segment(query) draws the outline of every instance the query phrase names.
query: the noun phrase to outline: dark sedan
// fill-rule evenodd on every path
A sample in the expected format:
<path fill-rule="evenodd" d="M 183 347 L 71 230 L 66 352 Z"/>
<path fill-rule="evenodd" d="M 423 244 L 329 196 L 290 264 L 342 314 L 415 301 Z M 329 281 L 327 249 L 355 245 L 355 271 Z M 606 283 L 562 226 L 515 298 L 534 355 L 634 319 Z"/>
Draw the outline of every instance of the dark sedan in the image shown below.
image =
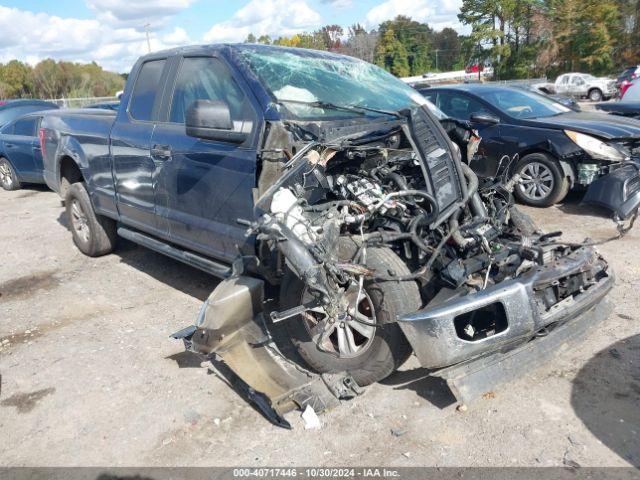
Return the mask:
<path fill-rule="evenodd" d="M 525 204 L 544 207 L 561 201 L 572 188 L 584 188 L 590 186 L 596 191 L 587 193 L 591 200 L 617 210 L 640 186 L 636 184 L 636 170 L 631 159 L 640 149 L 640 121 L 596 113 L 576 112 L 542 95 L 514 88 L 485 85 L 460 85 L 419 90 L 423 95 L 450 117 L 468 122 L 479 131 L 482 140 L 478 153 L 469 163 L 480 177 L 510 176 L 517 172 L 522 178 L 515 191 L 517 198 Z M 621 168 L 621 172 L 611 176 L 612 172 Z M 613 191 L 617 193 L 612 196 L 604 193 Z"/>
<path fill-rule="evenodd" d="M 42 114 L 35 113 L 25 115 L 15 120 L 10 122 L 0 129 L 0 186 L 6 190 L 17 190 L 25 183 L 44 183 L 42 154 L 38 135 L 39 127 L 42 118 Z"/>

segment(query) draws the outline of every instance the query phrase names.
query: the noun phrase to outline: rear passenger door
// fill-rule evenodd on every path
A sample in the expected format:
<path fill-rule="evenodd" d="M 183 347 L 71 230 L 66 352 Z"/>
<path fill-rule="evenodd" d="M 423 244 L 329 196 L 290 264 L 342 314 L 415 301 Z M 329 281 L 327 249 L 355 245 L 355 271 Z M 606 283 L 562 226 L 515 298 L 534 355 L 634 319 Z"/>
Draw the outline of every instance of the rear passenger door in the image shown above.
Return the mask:
<path fill-rule="evenodd" d="M 35 182 L 41 181 L 42 173 L 42 157 L 37 134 L 37 130 L 40 118 L 36 116 L 28 116 L 19 119 L 5 128 L 3 134 L 4 153 L 17 171 L 22 181 L 28 182 L 31 181 Z"/>
<path fill-rule="evenodd" d="M 156 195 L 157 209 L 172 242 L 209 256 L 228 261 L 237 256 L 239 247 L 246 243 L 244 227 L 237 223 L 238 218 L 253 219 L 253 189 L 256 183 L 256 152 L 258 121 L 255 104 L 228 67 L 221 59 L 209 56 L 182 57 L 172 88 L 167 90 L 163 120 L 156 125 L 151 142 L 155 161 L 161 164 Z M 234 129 L 250 134 L 242 145 L 218 140 L 205 140 L 187 136 L 185 128 L 185 112 L 195 100 L 217 100 L 225 102 L 229 106 Z"/>
<path fill-rule="evenodd" d="M 161 233 L 156 219 L 155 204 L 155 186 L 156 172 L 159 166 L 151 156 L 151 140 L 155 123 L 157 119 L 167 73 L 167 58 L 146 60 L 138 70 L 126 109 L 121 109 L 111 131 L 111 146 L 113 175 L 115 184 L 117 204 L 121 220 L 126 224 L 153 234 Z"/>

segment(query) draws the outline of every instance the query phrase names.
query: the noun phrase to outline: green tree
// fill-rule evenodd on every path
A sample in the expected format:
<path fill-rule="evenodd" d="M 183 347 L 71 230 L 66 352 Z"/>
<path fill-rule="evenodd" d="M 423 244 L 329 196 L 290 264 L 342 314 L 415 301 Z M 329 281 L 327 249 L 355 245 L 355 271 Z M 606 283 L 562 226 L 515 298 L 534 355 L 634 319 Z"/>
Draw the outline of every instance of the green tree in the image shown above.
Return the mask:
<path fill-rule="evenodd" d="M 446 71 L 453 71 L 460 56 L 461 48 L 461 43 L 458 33 L 453 29 L 448 27 L 434 34 L 434 66 L 437 70 Z"/>
<path fill-rule="evenodd" d="M 425 73 L 432 68 L 433 38 L 433 31 L 428 25 L 412 20 L 408 17 L 404 16 L 398 16 L 394 19 L 380 23 L 379 30 L 380 38 L 384 39 L 386 35 L 387 31 L 391 30 L 396 38 L 402 45 L 407 53 L 407 60 L 410 75 L 419 75 Z"/>
<path fill-rule="evenodd" d="M 245 40 L 244 42 L 247 43 L 255 43 L 258 41 L 253 33 L 249 33 L 249 34 Z"/>
<path fill-rule="evenodd" d="M 32 70 L 30 66 L 17 60 L 12 60 L 0 68 L 0 81 L 3 85 L 2 94 L 3 98 L 16 98 L 27 97 L 33 95 L 34 87 Z"/>
<path fill-rule="evenodd" d="M 614 68 L 616 46 L 624 36 L 623 23 L 615 1 L 611 0 L 548 0 L 548 7 L 549 14 L 553 19 L 553 41 L 556 45 L 559 71 L 585 70 L 597 74 L 607 74 Z"/>
<path fill-rule="evenodd" d="M 375 64 L 384 68 L 393 74 L 399 77 L 405 77 L 410 75 L 410 69 L 407 52 L 405 47 L 396 37 L 393 29 L 387 28 L 385 32 L 381 37 L 375 51 L 374 62 Z"/>

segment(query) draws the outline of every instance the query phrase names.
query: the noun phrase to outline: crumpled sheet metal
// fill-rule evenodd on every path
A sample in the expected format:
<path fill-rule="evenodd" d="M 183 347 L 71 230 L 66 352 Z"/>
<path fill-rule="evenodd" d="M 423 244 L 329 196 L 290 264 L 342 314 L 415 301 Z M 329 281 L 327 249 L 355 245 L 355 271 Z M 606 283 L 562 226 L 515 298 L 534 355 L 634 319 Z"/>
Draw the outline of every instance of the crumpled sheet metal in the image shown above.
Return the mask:
<path fill-rule="evenodd" d="M 266 330 L 263 314 L 264 282 L 253 277 L 237 276 L 222 281 L 205 302 L 196 325 L 183 338 L 188 349 L 200 354 L 209 355 L 215 354 L 246 386 L 245 391 L 251 398 L 247 398 L 272 421 L 279 424 L 284 414 L 296 408 L 303 409 L 309 404 L 318 413 L 339 405 L 339 399 L 352 397 L 359 393 L 359 388 L 348 375 L 318 375 L 303 368 L 282 354 Z M 275 413 L 277 421 L 260 404 L 268 403 Z M 267 401 L 255 401 L 258 397 Z M 233 380 L 227 379 L 233 384 L 238 385 Z"/>

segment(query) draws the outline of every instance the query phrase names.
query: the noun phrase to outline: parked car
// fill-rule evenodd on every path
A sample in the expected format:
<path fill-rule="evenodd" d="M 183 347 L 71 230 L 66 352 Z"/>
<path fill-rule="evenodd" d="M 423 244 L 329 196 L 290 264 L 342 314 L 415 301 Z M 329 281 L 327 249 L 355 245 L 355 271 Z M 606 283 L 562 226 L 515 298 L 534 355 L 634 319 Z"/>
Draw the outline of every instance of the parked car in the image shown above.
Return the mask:
<path fill-rule="evenodd" d="M 13 100 L 4 100 L 0 101 L 0 128 L 20 116 L 28 113 L 59 108 L 56 104 L 46 101 L 34 99 L 17 99 Z"/>
<path fill-rule="evenodd" d="M 555 82 L 555 90 L 556 94 L 573 96 L 579 98 L 587 98 L 591 101 L 596 102 L 609 99 L 615 96 L 617 92 L 615 80 L 604 77 L 597 78 L 590 74 L 578 73 L 568 73 L 559 76 Z"/>
<path fill-rule="evenodd" d="M 174 334 L 190 350 L 208 356 L 216 353 L 244 383 L 246 395 L 278 424 L 286 424 L 280 414 L 296 406 L 328 407 L 325 395 L 348 396 L 392 373 L 414 351 L 422 365 L 432 370 L 465 362 L 461 369 L 446 369 L 447 379 L 465 399 L 530 368 L 609 312 L 603 300 L 614 281 L 606 262 L 590 247 L 555 243 L 512 205 L 509 183 L 480 190 L 477 177 L 460 159 L 460 155 L 418 93 L 382 69 L 362 61 L 332 53 L 244 44 L 180 48 L 143 56 L 132 69 L 117 114 L 96 110 L 50 112 L 43 120 L 41 137 L 47 184 L 64 195 L 73 241 L 82 252 L 93 257 L 112 252 L 118 235 L 224 278 L 204 305 L 196 323 Z M 268 332 L 280 323 L 306 364 L 286 362 Z M 262 301 L 266 282 L 279 294 L 279 303 L 272 310 Z M 481 381 L 471 372 L 480 372 L 492 382 Z"/>
<path fill-rule="evenodd" d="M 613 183 L 608 187 L 617 190 L 621 188 L 610 174 L 630 159 L 640 144 L 640 122 L 598 113 L 575 112 L 541 95 L 510 87 L 471 84 L 465 85 L 431 88 L 420 91 L 424 96 L 450 117 L 471 122 L 483 138 L 478 155 L 470 165 L 480 177 L 520 174 L 524 179 L 515 189 L 516 197 L 523 203 L 534 206 L 546 207 L 561 201 L 571 189 L 588 187 L 597 179 L 602 177 Z"/>
<path fill-rule="evenodd" d="M 620 101 L 604 103 L 596 105 L 596 108 L 602 111 L 613 114 L 631 118 L 640 119 L 640 79 L 635 79 L 626 90 Z"/>
<path fill-rule="evenodd" d="M 119 107 L 120 103 L 119 101 L 116 101 L 112 102 L 103 102 L 89 105 L 83 108 L 88 108 L 92 109 L 96 108 L 101 109 L 105 109 L 115 111 L 117 111 Z"/>
<path fill-rule="evenodd" d="M 549 98 L 575 111 L 582 111 L 578 103 L 574 98 L 567 96 L 550 93 L 543 87 L 539 87 L 535 85 L 527 84 L 518 84 L 514 87 L 530 91 L 547 96 Z"/>
<path fill-rule="evenodd" d="M 18 190 L 24 183 L 44 184 L 42 154 L 38 137 L 39 128 L 42 117 L 41 113 L 31 113 L 11 121 L 0 129 L 0 186 L 6 190 Z"/>
<path fill-rule="evenodd" d="M 630 66 L 625 69 L 616 79 L 616 86 L 620 89 L 622 94 L 622 85 L 626 83 L 629 84 L 634 80 L 640 76 L 640 66 Z"/>

